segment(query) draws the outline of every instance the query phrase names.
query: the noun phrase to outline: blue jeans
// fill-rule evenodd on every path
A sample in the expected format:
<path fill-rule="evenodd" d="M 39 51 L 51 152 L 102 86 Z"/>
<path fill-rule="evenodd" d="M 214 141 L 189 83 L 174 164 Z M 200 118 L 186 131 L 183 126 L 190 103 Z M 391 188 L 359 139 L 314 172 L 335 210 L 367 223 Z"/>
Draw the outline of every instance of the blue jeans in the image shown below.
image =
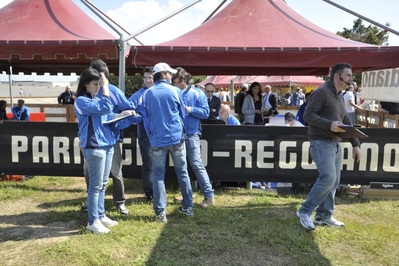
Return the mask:
<path fill-rule="evenodd" d="M 89 176 L 89 183 L 87 201 L 88 223 L 92 224 L 95 220 L 103 218 L 105 214 L 105 209 L 104 205 L 105 201 L 105 189 L 108 182 L 112 162 L 113 152 L 114 150 L 112 145 L 108 147 L 89 149 L 83 149 L 82 152 L 86 162 L 88 170 Z"/>
<path fill-rule="evenodd" d="M 153 197 L 153 179 L 154 179 L 152 163 L 151 154 L 151 145 L 148 137 L 143 137 L 145 138 L 139 138 L 138 142 L 143 163 L 141 171 L 142 177 L 141 175 L 143 189 L 146 197 Z"/>
<path fill-rule="evenodd" d="M 188 135 L 186 140 L 185 140 L 187 152 L 187 157 L 192 169 L 194 172 L 201 188 L 203 192 L 205 198 L 214 198 L 214 191 L 210 182 L 208 174 L 202 162 L 199 136 L 196 134 L 193 135 Z"/>
<path fill-rule="evenodd" d="M 113 199 L 115 204 L 124 204 L 125 202 L 125 195 L 124 190 L 125 192 L 122 170 L 122 164 L 123 160 L 122 155 L 122 147 L 123 143 L 121 142 L 117 142 L 114 146 L 114 150 L 111 167 L 110 174 L 113 180 Z M 84 173 L 87 189 L 88 191 L 90 180 L 89 182 L 89 177 L 88 168 L 85 160 L 84 165 Z"/>
<path fill-rule="evenodd" d="M 355 112 L 348 112 L 348 115 L 352 123 L 352 125 L 357 124 L 355 123 L 356 121 Z"/>
<path fill-rule="evenodd" d="M 329 219 L 334 213 L 335 197 L 335 193 L 340 183 L 341 170 L 342 164 L 342 150 L 339 142 L 334 142 L 323 140 L 310 140 L 310 153 L 312 158 L 315 162 L 320 176 L 317 178 L 316 182 L 309 193 L 305 202 L 303 202 L 299 210 L 299 212 L 310 214 L 317 207 L 316 212 L 322 219 Z"/>
<path fill-rule="evenodd" d="M 192 207 L 192 190 L 189 176 L 187 171 L 186 152 L 185 145 L 184 141 L 181 143 L 163 147 L 151 147 L 151 154 L 154 173 L 154 179 L 153 190 L 154 194 L 153 201 L 153 207 L 156 215 L 163 213 L 166 209 L 167 199 L 165 185 L 164 183 L 167 157 L 170 152 L 170 156 L 171 155 L 183 198 L 182 203 L 183 208 Z"/>

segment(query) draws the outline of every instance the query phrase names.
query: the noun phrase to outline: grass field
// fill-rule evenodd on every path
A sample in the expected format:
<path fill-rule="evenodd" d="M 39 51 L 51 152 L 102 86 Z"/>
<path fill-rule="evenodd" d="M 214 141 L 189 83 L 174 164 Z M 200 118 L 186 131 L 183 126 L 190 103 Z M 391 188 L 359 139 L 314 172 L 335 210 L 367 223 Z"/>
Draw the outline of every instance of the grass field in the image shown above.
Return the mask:
<path fill-rule="evenodd" d="M 294 214 L 306 196 L 285 195 L 257 190 L 215 190 L 216 207 L 201 209 L 198 205 L 203 198 L 199 192 L 195 193 L 194 218 L 185 217 L 177 212 L 178 205 L 172 198 L 179 193 L 173 183 L 168 190 L 167 224 L 154 222 L 152 205 L 143 199 L 139 180 L 125 179 L 129 216 L 124 216 L 115 211 L 112 202 L 112 181 L 108 188 L 106 204 L 108 216 L 119 221 L 119 225 L 113 227 L 109 235 L 96 235 L 86 232 L 87 215 L 79 209 L 86 196 L 84 178 L 48 177 L 36 177 L 23 183 L 0 182 L 1 213 L 0 218 L 0 265 L 201 265 L 399 265 L 399 230 L 398 201 L 378 199 L 369 200 L 347 195 L 336 196 L 336 217 L 347 225 L 343 228 L 316 227 L 315 231 L 305 231 Z"/>

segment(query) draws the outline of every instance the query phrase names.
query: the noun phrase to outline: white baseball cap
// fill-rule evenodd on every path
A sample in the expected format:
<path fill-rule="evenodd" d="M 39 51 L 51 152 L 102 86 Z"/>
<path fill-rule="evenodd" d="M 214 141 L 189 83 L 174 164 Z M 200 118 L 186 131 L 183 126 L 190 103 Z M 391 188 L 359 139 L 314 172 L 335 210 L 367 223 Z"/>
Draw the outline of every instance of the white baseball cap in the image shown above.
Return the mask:
<path fill-rule="evenodd" d="M 170 67 L 168 64 L 162 62 L 157 64 L 156 64 L 153 69 L 153 74 L 155 74 L 161 72 L 167 71 L 173 74 L 176 74 L 177 72 L 177 70 Z"/>

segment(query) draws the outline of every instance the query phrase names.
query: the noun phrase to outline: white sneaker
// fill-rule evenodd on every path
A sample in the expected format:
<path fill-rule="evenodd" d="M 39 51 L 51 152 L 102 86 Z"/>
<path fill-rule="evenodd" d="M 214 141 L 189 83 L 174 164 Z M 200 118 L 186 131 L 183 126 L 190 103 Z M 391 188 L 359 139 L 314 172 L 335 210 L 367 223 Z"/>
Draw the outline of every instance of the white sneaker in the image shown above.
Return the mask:
<path fill-rule="evenodd" d="M 98 219 L 94 221 L 92 225 L 87 224 L 87 230 L 91 231 L 96 234 L 106 234 L 110 232 L 110 230 L 105 227 Z"/>
<path fill-rule="evenodd" d="M 311 216 L 310 214 L 302 213 L 298 211 L 297 211 L 296 215 L 300 220 L 301 225 L 306 229 L 311 230 L 315 229 L 315 226 L 311 218 Z"/>
<path fill-rule="evenodd" d="M 104 217 L 100 219 L 101 223 L 105 226 L 111 227 L 119 224 L 117 223 L 119 222 L 112 220 L 106 216 L 104 216 Z"/>
<path fill-rule="evenodd" d="M 337 220 L 332 217 L 329 219 L 322 219 L 320 216 L 316 215 L 315 217 L 314 224 L 320 225 L 324 225 L 336 227 L 343 227 L 345 225 L 344 223 Z"/>

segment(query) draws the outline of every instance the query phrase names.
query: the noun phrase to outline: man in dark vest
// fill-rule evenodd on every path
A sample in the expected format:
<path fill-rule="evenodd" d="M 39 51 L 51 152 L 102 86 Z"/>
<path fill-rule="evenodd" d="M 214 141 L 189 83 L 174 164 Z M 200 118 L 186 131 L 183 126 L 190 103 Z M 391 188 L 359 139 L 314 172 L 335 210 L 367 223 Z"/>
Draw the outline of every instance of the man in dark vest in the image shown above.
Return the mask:
<path fill-rule="evenodd" d="M 218 117 L 219 114 L 218 114 L 221 104 L 220 98 L 219 98 L 215 96 L 214 97 L 215 87 L 213 83 L 207 83 L 205 86 L 205 92 L 207 99 L 210 111 L 209 118 L 214 118 Z"/>
<path fill-rule="evenodd" d="M 244 121 L 244 114 L 242 114 L 242 107 L 245 95 L 248 90 L 249 87 L 247 83 L 243 83 L 241 87 L 241 88 L 240 92 L 238 92 L 235 99 L 234 104 L 235 113 L 239 115 L 239 119 L 240 123 L 243 123 Z"/>
<path fill-rule="evenodd" d="M 277 96 L 273 93 L 271 91 L 271 87 L 270 85 L 266 85 L 265 88 L 265 94 L 263 98 L 263 102 L 265 114 L 263 115 L 267 117 L 270 116 L 274 116 L 278 114 L 277 106 L 278 106 Z"/>

